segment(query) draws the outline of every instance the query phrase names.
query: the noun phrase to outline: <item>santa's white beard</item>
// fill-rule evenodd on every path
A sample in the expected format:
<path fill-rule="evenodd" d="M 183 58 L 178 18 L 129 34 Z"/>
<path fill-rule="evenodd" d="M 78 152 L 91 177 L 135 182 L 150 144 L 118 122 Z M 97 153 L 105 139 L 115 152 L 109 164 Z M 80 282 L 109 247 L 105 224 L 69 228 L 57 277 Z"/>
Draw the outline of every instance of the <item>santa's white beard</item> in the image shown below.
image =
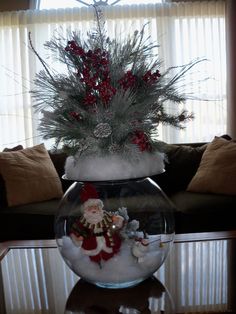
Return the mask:
<path fill-rule="evenodd" d="M 93 224 L 95 224 L 101 222 L 103 218 L 103 211 L 101 210 L 95 213 L 91 212 L 86 212 L 85 210 L 84 215 L 84 217 L 88 223 Z"/>

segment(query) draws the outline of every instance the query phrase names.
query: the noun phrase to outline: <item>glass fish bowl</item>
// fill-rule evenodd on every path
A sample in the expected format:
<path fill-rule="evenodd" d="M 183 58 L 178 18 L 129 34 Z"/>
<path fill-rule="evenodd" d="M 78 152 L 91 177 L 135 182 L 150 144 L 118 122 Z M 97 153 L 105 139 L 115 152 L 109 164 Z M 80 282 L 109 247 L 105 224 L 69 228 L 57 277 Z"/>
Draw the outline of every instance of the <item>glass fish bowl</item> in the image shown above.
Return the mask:
<path fill-rule="evenodd" d="M 174 238 L 174 206 L 156 183 L 148 177 L 140 179 L 99 182 L 74 182 L 66 192 L 61 201 L 55 220 L 55 234 L 58 247 L 62 257 L 69 267 L 81 278 L 88 282 L 104 288 L 124 288 L 136 285 L 149 277 L 158 270 L 165 260 L 171 248 Z"/>

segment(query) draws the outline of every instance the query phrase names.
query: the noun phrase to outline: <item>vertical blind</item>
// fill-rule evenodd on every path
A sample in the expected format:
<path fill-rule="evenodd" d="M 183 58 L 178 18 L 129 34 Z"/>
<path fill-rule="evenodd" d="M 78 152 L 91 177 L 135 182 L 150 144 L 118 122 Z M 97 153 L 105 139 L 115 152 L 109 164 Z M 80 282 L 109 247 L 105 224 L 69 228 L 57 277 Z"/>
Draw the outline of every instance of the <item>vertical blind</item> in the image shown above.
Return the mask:
<path fill-rule="evenodd" d="M 146 29 L 146 36 L 150 35 L 153 41 L 158 43 L 159 47 L 157 53 L 163 62 L 161 71 L 171 66 L 178 66 L 188 63 L 197 58 L 203 58 L 207 60 L 200 63 L 188 74 L 180 87 L 191 96 L 186 103 L 176 109 L 186 109 L 194 113 L 196 119 L 187 123 L 185 130 L 177 130 L 173 127 L 159 126 L 158 133 L 158 138 L 169 143 L 209 141 L 216 135 L 221 135 L 226 132 L 226 94 L 225 17 L 225 1 L 201 1 L 197 2 L 162 3 L 142 5 L 124 5 L 108 6 L 103 9 L 109 36 L 114 37 L 116 32 L 122 37 L 128 32 L 141 29 L 144 24 L 148 22 Z M 57 32 L 61 32 L 66 36 L 66 29 L 79 30 L 84 37 L 87 31 L 95 26 L 93 9 L 87 7 L 77 8 L 42 10 L 34 10 L 0 13 L 0 62 L 1 66 L 0 77 L 0 150 L 21 143 L 24 147 L 33 145 L 43 141 L 37 130 L 39 119 L 39 114 L 34 112 L 29 91 L 33 88 L 34 75 L 43 67 L 29 47 L 28 40 L 28 33 L 31 32 L 33 44 L 40 56 L 52 67 L 60 71 L 60 65 L 56 64 L 42 45 Z M 169 104 L 168 110 L 172 111 L 176 110 Z"/>

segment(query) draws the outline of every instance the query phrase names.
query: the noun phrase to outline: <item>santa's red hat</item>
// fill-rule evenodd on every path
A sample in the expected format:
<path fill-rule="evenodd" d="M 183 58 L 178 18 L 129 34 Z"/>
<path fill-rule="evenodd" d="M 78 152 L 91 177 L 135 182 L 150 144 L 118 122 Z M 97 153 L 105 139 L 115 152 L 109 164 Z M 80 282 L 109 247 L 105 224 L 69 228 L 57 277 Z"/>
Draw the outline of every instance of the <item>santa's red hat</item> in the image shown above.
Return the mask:
<path fill-rule="evenodd" d="M 99 198 L 98 192 L 97 191 L 95 187 L 90 183 L 85 183 L 81 190 L 80 195 L 80 199 L 83 204 L 82 203 L 82 208 L 83 210 L 91 206 L 98 206 L 101 208 L 103 208 L 103 203 Z"/>

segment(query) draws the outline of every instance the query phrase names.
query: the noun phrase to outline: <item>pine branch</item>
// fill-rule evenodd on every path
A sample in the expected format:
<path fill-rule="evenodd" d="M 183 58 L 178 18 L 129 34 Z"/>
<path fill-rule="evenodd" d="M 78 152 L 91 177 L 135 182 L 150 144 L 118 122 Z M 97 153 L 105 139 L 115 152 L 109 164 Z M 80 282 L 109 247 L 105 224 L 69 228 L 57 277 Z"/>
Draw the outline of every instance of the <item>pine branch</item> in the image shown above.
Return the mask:
<path fill-rule="evenodd" d="M 55 82 L 53 77 L 50 73 L 48 69 L 48 67 L 46 63 L 44 61 L 39 55 L 35 49 L 32 43 L 31 36 L 31 32 L 28 33 L 28 37 L 30 45 L 30 46 L 32 50 L 35 54 L 43 66 L 45 70 L 52 80 L 53 81 Z"/>
<path fill-rule="evenodd" d="M 128 158 L 141 155 L 143 149 L 154 151 L 162 149 L 160 142 L 152 138 L 153 134 L 157 134 L 157 126 L 161 124 L 170 125 L 179 129 L 184 128 L 184 123 L 194 118 L 193 114 L 181 109 L 174 114 L 168 113 L 168 103 L 173 103 L 177 108 L 186 100 L 186 96 L 181 85 L 185 76 L 194 66 L 203 61 L 198 59 L 179 67 L 170 67 L 163 73 L 158 72 L 163 63 L 154 52 L 157 46 L 152 43 L 149 36 L 144 40 L 145 27 L 122 40 L 118 40 L 118 34 L 115 39 L 107 38 L 97 7 L 94 6 L 97 24 L 96 29 L 88 33 L 86 42 L 82 37 L 81 33 L 68 31 L 66 39 L 59 33 L 43 45 L 51 52 L 53 59 L 65 65 L 65 70 L 62 74 L 49 69 L 47 65 L 34 49 L 29 32 L 30 47 L 45 68 L 37 74 L 34 82 L 36 87 L 30 92 L 35 101 L 34 110 L 44 113 L 40 123 L 39 130 L 45 138 L 55 138 L 56 144 L 62 143 L 67 151 L 78 156 L 86 156 L 96 154 L 102 156 L 109 154 L 118 153 Z"/>

